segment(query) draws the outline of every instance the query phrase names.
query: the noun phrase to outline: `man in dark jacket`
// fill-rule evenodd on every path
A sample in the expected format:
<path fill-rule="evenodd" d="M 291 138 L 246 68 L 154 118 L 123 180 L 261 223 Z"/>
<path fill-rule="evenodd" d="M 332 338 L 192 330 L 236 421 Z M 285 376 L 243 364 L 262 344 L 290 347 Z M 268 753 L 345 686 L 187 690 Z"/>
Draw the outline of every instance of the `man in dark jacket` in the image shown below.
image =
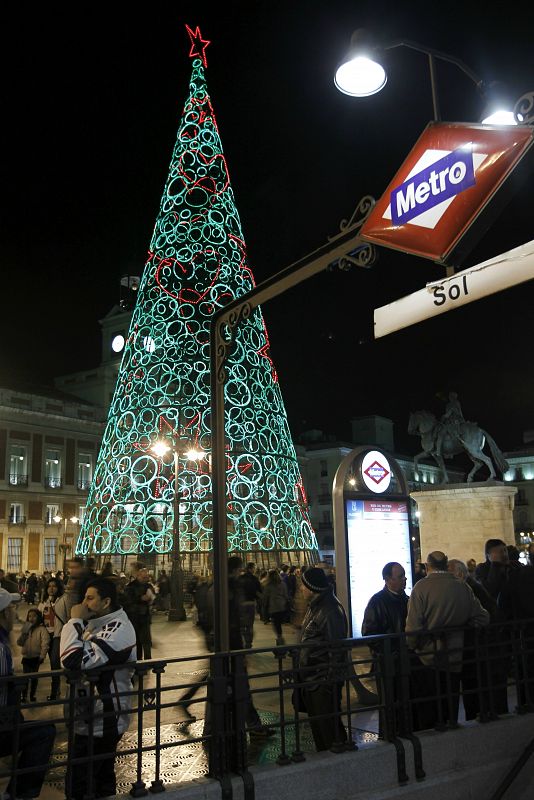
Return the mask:
<path fill-rule="evenodd" d="M 246 571 L 238 577 L 238 586 L 241 594 L 240 601 L 241 629 L 244 641 L 245 648 L 251 648 L 253 641 L 253 631 L 257 602 L 262 593 L 262 587 L 259 580 L 255 574 L 256 566 L 253 562 L 247 564 Z"/>
<path fill-rule="evenodd" d="M 529 566 L 518 570 L 513 579 L 508 581 L 501 592 L 498 601 L 499 607 L 506 619 L 517 621 L 517 627 L 509 633 L 518 642 L 515 651 L 516 665 L 519 687 L 520 706 L 527 707 L 534 703 L 534 624 L 533 620 L 534 580 L 534 568 Z"/>
<path fill-rule="evenodd" d="M 475 572 L 476 578 L 493 598 L 497 600 L 498 596 L 508 579 L 510 567 L 507 547 L 504 541 L 497 539 L 490 539 L 486 541 L 485 550 L 486 561 L 482 563 L 478 564 Z"/>
<path fill-rule="evenodd" d="M 346 732 L 341 720 L 341 695 L 344 680 L 348 677 L 347 651 L 342 648 L 331 648 L 332 643 L 346 638 L 348 630 L 346 614 L 334 593 L 323 569 L 316 567 L 310 567 L 302 573 L 303 592 L 309 604 L 301 629 L 301 643 L 309 645 L 300 651 L 299 664 L 299 678 L 304 684 L 301 694 L 308 715 L 317 752 L 330 749 L 334 743 L 340 743 L 346 741 Z"/>
<path fill-rule="evenodd" d="M 388 562 L 381 571 L 385 584 L 383 589 L 371 597 L 365 610 L 361 633 L 365 636 L 387 634 L 400 634 L 404 632 L 406 622 L 408 602 L 409 598 L 405 592 L 406 582 L 406 575 L 403 566 L 397 562 Z M 395 674 L 392 681 L 392 697 L 395 702 L 399 696 L 400 692 L 397 664 L 395 659 Z M 379 712 L 379 734 L 382 739 L 387 733 L 384 711 Z M 393 639 L 391 643 L 391 649 L 395 654 L 394 658 L 398 659 L 400 643 L 398 639 Z M 380 647 L 371 647 L 377 658 L 380 658 Z M 377 679 L 377 688 L 382 695 L 384 688 Z M 401 725 L 401 720 L 397 717 L 397 724 Z M 378 669 L 379 673 L 385 674 L 384 670 Z"/>
<path fill-rule="evenodd" d="M 407 614 L 408 601 L 409 599 L 405 592 L 406 582 L 406 576 L 404 568 L 397 562 L 389 562 L 383 567 L 382 574 L 385 584 L 383 589 L 371 597 L 365 610 L 362 631 L 363 635 L 398 634 L 404 632 Z"/>
<path fill-rule="evenodd" d="M 152 645 L 151 632 L 151 606 L 155 598 L 155 595 L 148 580 L 148 571 L 144 565 L 137 563 L 132 570 L 133 579 L 125 588 L 123 598 L 124 608 L 135 629 L 137 640 L 137 659 L 151 659 L 151 649 Z"/>
<path fill-rule="evenodd" d="M 243 643 L 240 622 L 240 593 L 238 580 L 243 564 L 242 559 L 238 556 L 231 556 L 228 560 L 228 598 L 229 642 L 230 650 L 243 650 Z M 271 728 L 263 723 L 253 703 L 249 688 L 245 713 L 248 733 L 253 738 L 257 737 L 261 738 L 271 736 L 276 733 L 276 729 Z M 207 594 L 206 613 L 209 619 L 209 626 L 211 637 L 213 641 L 214 617 L 214 586 L 210 584 Z M 208 705 L 206 712 L 203 736 L 207 736 L 211 731 L 210 709 Z M 189 691 L 182 697 L 186 699 L 185 708 L 192 703 L 189 699 L 193 693 Z M 248 689 L 248 677 L 246 677 L 247 687 Z"/>

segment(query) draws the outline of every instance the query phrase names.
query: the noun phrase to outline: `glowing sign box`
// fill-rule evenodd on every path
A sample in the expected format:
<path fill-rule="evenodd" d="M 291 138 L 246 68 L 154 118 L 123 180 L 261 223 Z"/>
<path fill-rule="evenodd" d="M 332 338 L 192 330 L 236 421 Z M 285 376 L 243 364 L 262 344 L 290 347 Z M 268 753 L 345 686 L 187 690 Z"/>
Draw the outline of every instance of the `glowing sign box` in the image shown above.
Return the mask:
<path fill-rule="evenodd" d="M 387 562 L 396 561 L 404 566 L 407 578 L 406 592 L 410 593 L 412 586 L 412 561 L 410 541 L 409 508 L 407 500 L 390 500 L 378 498 L 372 499 L 345 500 L 347 534 L 348 566 L 348 579 L 353 638 L 361 636 L 361 627 L 366 606 L 371 596 L 383 588 L 382 569 Z"/>

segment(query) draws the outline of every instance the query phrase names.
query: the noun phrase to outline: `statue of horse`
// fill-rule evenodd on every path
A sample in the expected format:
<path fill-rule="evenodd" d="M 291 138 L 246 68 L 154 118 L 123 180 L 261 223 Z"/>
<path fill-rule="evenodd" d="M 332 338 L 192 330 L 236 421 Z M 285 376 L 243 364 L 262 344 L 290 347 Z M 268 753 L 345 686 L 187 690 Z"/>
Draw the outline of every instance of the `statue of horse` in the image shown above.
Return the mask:
<path fill-rule="evenodd" d="M 473 467 L 467 477 L 467 482 L 472 482 L 475 474 L 483 465 L 487 466 L 490 472 L 487 481 L 495 478 L 496 474 L 493 464 L 492 457 L 496 466 L 501 473 L 507 472 L 509 466 L 502 453 L 491 436 L 474 422 L 458 422 L 450 425 L 440 422 L 431 412 L 423 411 L 411 412 L 408 427 L 408 433 L 414 435 L 420 435 L 423 451 L 414 457 L 414 469 L 417 469 L 420 458 L 432 456 L 442 471 L 444 483 L 448 483 L 449 479 L 445 465 L 444 459 L 449 459 L 458 454 L 465 451 L 473 462 Z M 486 442 L 490 445 L 492 459 L 482 452 Z"/>

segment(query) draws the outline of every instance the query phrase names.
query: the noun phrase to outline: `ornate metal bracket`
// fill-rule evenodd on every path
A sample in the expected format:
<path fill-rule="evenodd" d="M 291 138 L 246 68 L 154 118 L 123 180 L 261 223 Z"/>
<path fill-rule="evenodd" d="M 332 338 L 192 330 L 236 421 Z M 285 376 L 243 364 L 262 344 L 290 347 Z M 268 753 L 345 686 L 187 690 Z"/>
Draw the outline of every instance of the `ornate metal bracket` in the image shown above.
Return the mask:
<path fill-rule="evenodd" d="M 253 310 L 253 308 L 250 302 L 245 302 L 239 307 L 232 310 L 218 321 L 216 328 L 216 349 L 217 371 L 217 382 L 224 385 L 226 378 L 226 374 L 225 365 L 233 350 L 235 339 L 236 331 L 241 322 L 249 318 Z"/>
<path fill-rule="evenodd" d="M 353 248 L 340 258 L 333 262 L 329 267 L 330 270 L 337 266 L 340 270 L 348 270 L 355 266 L 369 268 L 375 263 L 378 258 L 378 252 L 374 245 L 362 241 L 357 248 Z M 360 199 L 350 219 L 342 219 L 339 226 L 340 232 L 332 236 L 327 237 L 329 242 L 333 242 L 350 231 L 356 231 L 360 229 L 375 205 L 376 201 L 372 196 L 366 195 Z"/>
<path fill-rule="evenodd" d="M 514 106 L 514 116 L 518 124 L 523 125 L 534 125 L 534 91 L 530 91 L 521 96 Z"/>

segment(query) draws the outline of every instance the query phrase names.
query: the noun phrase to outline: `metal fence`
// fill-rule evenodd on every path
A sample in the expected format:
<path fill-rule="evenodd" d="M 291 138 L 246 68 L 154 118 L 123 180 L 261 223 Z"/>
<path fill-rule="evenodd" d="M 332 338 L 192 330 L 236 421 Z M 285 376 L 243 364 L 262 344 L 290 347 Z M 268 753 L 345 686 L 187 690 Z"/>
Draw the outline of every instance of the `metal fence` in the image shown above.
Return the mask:
<path fill-rule="evenodd" d="M 166 752 L 191 752 L 192 745 L 205 756 L 205 773 L 221 783 L 223 796 L 231 797 L 230 776 L 242 775 L 247 799 L 255 796 L 249 766 L 258 741 L 269 735 L 277 766 L 306 760 L 306 752 L 324 748 L 335 753 L 358 750 L 357 733 L 366 727 L 358 721 L 373 710 L 379 714 L 378 737 L 395 747 L 398 781 L 407 782 L 405 747 L 413 748 L 416 778 L 424 780 L 424 752 L 417 732 L 427 729 L 445 730 L 457 727 L 461 701 L 466 719 L 488 723 L 505 713 L 525 713 L 534 711 L 534 619 L 489 625 L 482 629 L 449 629 L 416 635 L 378 636 L 337 642 L 328 647 L 311 644 L 258 649 L 185 658 L 161 659 L 132 663 L 132 689 L 118 693 L 122 712 L 130 705 L 128 735 L 108 738 L 106 731 L 114 731 L 119 711 L 113 704 L 113 667 L 84 672 L 61 672 L 65 688 L 61 699 L 44 703 L 22 702 L 34 680 L 49 681 L 56 673 L 17 674 L 0 680 L 0 691 L 9 694 L 8 703 L 0 711 L 0 739 L 2 762 L 0 781 L 10 780 L 9 795 L 17 798 L 17 786 L 29 774 L 53 773 L 64 784 L 67 800 L 91 800 L 100 793 L 98 772 L 112 772 L 116 746 L 116 760 L 128 759 L 131 781 L 130 795 L 137 797 L 162 792 L 175 781 L 165 768 Z M 376 703 L 363 705 L 359 700 L 363 680 L 376 686 Z M 38 749 L 30 743 L 53 739 L 51 757 L 38 761 Z M 258 728 L 255 707 L 261 710 L 271 707 L 268 724 Z M 192 723 L 190 708 L 201 709 L 203 722 Z M 269 656 L 273 668 L 258 670 L 253 667 Z M 170 722 L 175 726 L 171 737 L 162 734 Z M 193 679 L 184 682 L 184 673 Z"/>

